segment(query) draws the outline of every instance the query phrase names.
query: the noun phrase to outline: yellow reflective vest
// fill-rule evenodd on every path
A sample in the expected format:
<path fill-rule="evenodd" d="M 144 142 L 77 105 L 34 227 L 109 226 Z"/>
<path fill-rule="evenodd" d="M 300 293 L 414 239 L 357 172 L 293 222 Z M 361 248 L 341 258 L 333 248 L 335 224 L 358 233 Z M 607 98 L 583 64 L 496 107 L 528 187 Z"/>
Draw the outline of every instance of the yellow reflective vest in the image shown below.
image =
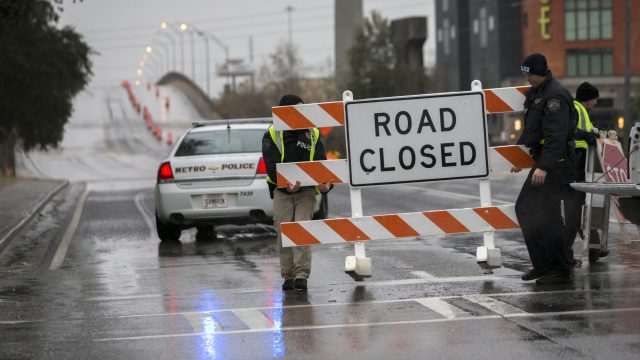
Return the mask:
<path fill-rule="evenodd" d="M 276 146 L 281 155 L 281 159 L 280 162 L 284 162 L 284 156 L 285 158 L 284 150 L 283 131 L 275 131 L 275 130 L 272 124 L 269 128 L 269 133 L 272 140 Z M 309 161 L 313 161 L 315 154 L 315 148 L 320 134 L 318 128 L 309 129 L 311 134 L 310 133 L 311 142 L 310 157 Z M 276 184 L 267 174 L 267 182 L 275 185 Z"/>
<path fill-rule="evenodd" d="M 578 100 L 574 100 L 574 106 L 578 114 L 578 119 L 577 128 L 587 132 L 591 132 L 592 128 L 592 124 L 587 110 Z M 588 143 L 584 140 L 575 140 L 575 148 L 577 149 L 579 148 L 588 149 Z"/>

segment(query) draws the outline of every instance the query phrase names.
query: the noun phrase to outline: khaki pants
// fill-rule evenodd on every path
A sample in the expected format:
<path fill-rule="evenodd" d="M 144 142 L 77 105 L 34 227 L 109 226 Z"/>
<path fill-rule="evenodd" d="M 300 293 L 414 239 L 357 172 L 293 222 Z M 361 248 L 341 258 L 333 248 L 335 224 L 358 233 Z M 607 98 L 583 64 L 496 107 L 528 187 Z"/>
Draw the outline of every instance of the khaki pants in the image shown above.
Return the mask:
<path fill-rule="evenodd" d="M 282 247 L 282 237 L 280 224 L 284 222 L 311 220 L 315 203 L 315 188 L 311 187 L 305 187 L 296 193 L 290 194 L 277 190 L 274 191 L 274 224 L 277 230 L 277 236 L 281 274 L 282 278 L 287 279 L 299 278 L 304 279 L 308 279 L 311 269 L 311 249 L 307 246 L 299 247 Z"/>

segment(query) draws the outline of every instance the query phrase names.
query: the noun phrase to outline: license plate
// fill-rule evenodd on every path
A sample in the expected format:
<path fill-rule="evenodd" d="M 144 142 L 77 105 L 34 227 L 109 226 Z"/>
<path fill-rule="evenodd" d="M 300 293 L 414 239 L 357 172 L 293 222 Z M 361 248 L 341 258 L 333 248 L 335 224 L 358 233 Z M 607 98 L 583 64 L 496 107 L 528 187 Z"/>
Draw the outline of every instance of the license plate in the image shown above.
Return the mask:
<path fill-rule="evenodd" d="M 220 208 L 226 208 L 227 206 L 226 197 L 223 193 L 219 195 L 205 195 L 203 198 L 203 208 L 205 209 Z"/>

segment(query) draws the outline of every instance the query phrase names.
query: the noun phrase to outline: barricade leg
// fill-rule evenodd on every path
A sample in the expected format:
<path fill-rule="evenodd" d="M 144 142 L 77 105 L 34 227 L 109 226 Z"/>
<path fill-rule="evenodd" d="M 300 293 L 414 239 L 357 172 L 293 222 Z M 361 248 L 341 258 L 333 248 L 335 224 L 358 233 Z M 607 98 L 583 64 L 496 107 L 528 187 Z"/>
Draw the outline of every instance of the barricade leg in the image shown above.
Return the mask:
<path fill-rule="evenodd" d="M 347 256 L 345 260 L 345 272 L 349 275 L 356 281 L 363 281 L 365 277 L 372 277 L 372 264 L 371 259 L 366 257 L 365 244 L 361 242 L 354 243 L 355 256 Z M 362 217 L 362 211 L 361 190 L 357 188 L 351 188 L 350 192 L 352 215 L 353 218 Z"/>
<path fill-rule="evenodd" d="M 493 231 L 484 232 L 484 241 L 483 246 L 477 248 L 476 253 L 477 262 L 485 274 L 489 274 L 493 273 L 493 269 L 502 267 L 501 251 L 495 247 L 495 237 Z M 481 207 L 486 207 L 491 206 L 491 191 L 489 178 L 485 179 L 481 179 L 479 182 L 481 202 Z"/>
<path fill-rule="evenodd" d="M 495 247 L 495 239 L 493 231 L 488 231 L 484 233 L 484 241 L 483 246 L 477 248 L 476 253 L 477 262 L 485 274 L 489 274 L 493 273 L 493 269 L 502 267 L 501 253 L 500 250 Z M 491 195 L 490 180 L 486 178 L 479 180 L 479 187 L 481 203 L 482 207 L 492 206 Z M 482 91 L 482 85 L 480 81 L 474 80 L 471 84 L 471 91 Z"/>
<path fill-rule="evenodd" d="M 347 256 L 345 260 L 345 272 L 349 275 L 356 281 L 362 281 L 366 278 L 372 276 L 372 264 L 371 259 L 366 257 L 365 244 L 361 242 L 356 242 L 354 245 L 355 256 Z M 362 206 L 361 189 L 350 187 L 350 196 L 352 217 L 355 218 L 363 216 Z M 343 93 L 343 101 L 348 101 L 353 100 L 353 95 L 350 90 Z"/>
<path fill-rule="evenodd" d="M 590 242 L 592 231 L 592 223 L 593 193 L 586 193 L 582 217 L 582 224 L 583 244 L 582 253 L 579 259 L 579 263 L 582 263 L 582 260 L 585 256 Z M 592 146 L 589 146 L 586 153 L 585 170 L 585 182 L 593 182 L 595 178 L 595 165 L 596 147 Z"/>

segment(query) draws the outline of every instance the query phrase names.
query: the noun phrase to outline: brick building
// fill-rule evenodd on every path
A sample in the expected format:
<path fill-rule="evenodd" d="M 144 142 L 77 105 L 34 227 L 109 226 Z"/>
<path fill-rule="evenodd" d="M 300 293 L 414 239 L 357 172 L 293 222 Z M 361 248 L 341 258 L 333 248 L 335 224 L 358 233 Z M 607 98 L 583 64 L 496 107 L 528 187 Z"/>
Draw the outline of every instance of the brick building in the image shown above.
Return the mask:
<path fill-rule="evenodd" d="M 519 71 L 519 65 L 523 58 L 534 51 L 544 54 L 554 75 L 574 93 L 578 85 L 584 81 L 589 81 L 600 89 L 600 103 L 593 111 L 591 117 L 597 127 L 619 130 L 619 120 L 623 112 L 624 100 L 625 18 L 626 0 L 435 0 L 436 18 L 436 67 L 434 74 L 438 91 L 458 91 L 467 89 L 471 80 L 480 79 L 486 87 L 527 85 Z M 631 94 L 632 100 L 640 95 L 640 9 L 640 1 L 633 0 L 631 13 Z M 519 114 L 489 119 L 490 139 L 493 143 L 512 142 L 516 139 L 522 126 Z"/>

